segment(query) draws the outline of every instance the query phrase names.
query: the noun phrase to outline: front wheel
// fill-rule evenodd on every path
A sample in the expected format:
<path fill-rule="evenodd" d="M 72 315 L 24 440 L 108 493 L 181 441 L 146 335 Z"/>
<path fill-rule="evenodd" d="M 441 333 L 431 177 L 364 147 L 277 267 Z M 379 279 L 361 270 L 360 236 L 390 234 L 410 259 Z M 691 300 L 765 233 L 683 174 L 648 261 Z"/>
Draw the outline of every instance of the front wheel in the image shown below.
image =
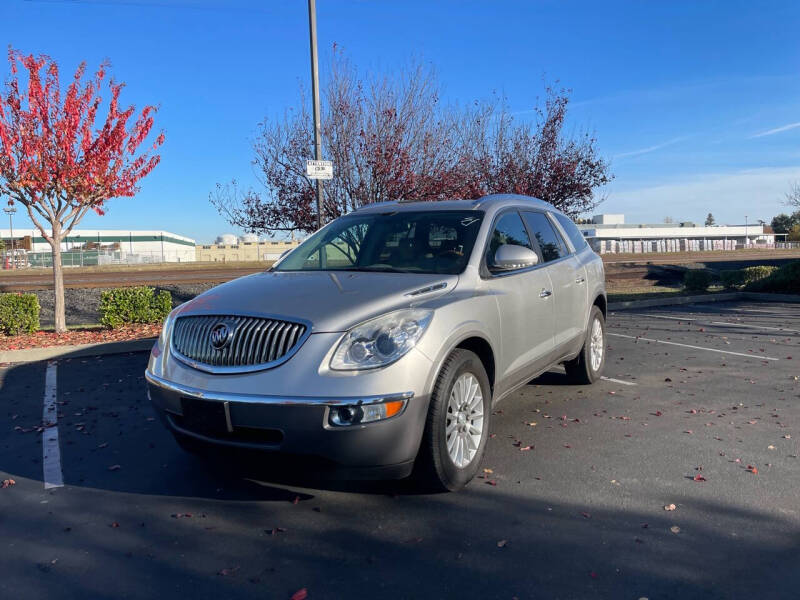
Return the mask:
<path fill-rule="evenodd" d="M 491 412 L 491 389 L 486 371 L 477 355 L 465 349 L 456 349 L 447 358 L 438 376 L 430 402 L 424 435 L 416 465 L 416 473 L 424 485 L 442 491 L 456 491 L 464 486 L 477 474 L 488 436 L 489 419 Z"/>
<path fill-rule="evenodd" d="M 601 311 L 597 306 L 593 306 L 590 313 L 586 337 L 582 349 L 576 358 L 564 364 L 567 375 L 571 383 L 578 384 L 591 384 L 600 379 L 604 368 L 605 360 L 605 320 Z"/>

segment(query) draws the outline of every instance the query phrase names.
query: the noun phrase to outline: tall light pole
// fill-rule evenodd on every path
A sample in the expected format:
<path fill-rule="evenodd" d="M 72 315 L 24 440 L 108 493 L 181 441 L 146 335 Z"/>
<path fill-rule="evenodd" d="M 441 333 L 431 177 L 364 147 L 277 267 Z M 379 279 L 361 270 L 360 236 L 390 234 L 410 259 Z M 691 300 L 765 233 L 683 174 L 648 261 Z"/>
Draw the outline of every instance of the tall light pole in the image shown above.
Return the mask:
<path fill-rule="evenodd" d="M 10 231 L 11 245 L 11 259 L 12 269 L 16 268 L 15 248 L 13 232 L 13 215 L 16 211 L 16 207 L 11 206 L 3 209 L 5 213 L 9 216 Z"/>
<path fill-rule="evenodd" d="M 313 116 L 315 147 L 315 160 L 322 161 L 321 135 L 319 89 L 318 62 L 317 39 L 316 16 L 315 0 L 308 0 L 310 41 L 313 108 Z M 316 198 L 317 216 L 317 229 L 322 228 L 322 221 L 321 210 L 323 190 L 321 179 L 317 179 L 316 184 L 317 200 Z"/>

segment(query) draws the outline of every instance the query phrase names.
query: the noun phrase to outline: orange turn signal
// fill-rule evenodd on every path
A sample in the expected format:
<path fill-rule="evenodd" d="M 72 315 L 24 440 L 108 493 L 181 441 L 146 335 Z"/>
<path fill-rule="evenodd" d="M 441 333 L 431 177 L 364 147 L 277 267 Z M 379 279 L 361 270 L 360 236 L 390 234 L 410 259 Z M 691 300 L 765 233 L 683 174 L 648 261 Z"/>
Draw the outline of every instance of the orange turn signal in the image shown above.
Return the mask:
<path fill-rule="evenodd" d="M 403 399 L 398 401 L 392 401 L 384 403 L 385 409 L 385 418 L 391 417 L 401 412 L 405 402 Z"/>

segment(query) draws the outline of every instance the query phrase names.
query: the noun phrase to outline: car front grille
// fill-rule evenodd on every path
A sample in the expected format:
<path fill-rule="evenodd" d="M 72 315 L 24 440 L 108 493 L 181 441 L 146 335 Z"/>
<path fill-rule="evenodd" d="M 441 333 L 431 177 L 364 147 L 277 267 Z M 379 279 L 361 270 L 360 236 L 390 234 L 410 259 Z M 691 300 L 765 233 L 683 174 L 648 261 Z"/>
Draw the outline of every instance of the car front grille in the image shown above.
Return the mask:
<path fill-rule="evenodd" d="M 186 359 L 197 368 L 208 367 L 211 372 L 220 371 L 253 370 L 272 366 L 291 356 L 305 339 L 308 328 L 305 324 L 268 318 L 244 316 L 220 316 L 205 315 L 177 317 L 172 334 L 172 347 L 180 359 Z M 217 335 L 217 342 L 225 338 L 224 345 L 212 343 L 212 331 Z M 226 334 L 220 336 L 220 329 Z"/>

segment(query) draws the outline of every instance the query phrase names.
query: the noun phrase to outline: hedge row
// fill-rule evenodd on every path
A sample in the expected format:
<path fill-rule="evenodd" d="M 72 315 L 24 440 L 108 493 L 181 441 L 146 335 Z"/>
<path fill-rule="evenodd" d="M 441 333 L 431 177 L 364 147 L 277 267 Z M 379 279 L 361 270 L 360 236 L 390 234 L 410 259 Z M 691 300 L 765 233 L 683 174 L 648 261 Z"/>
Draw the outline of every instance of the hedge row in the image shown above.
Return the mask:
<path fill-rule="evenodd" d="M 720 272 L 720 280 L 724 287 L 728 289 L 738 289 L 770 276 L 774 272 L 778 269 L 774 266 L 763 266 L 756 266 L 748 267 L 738 270 L 728 270 Z"/>
<path fill-rule="evenodd" d="M 172 308 L 171 294 L 167 291 L 163 290 L 156 294 L 154 288 L 143 286 L 138 287 L 120 288 L 108 290 L 101 292 L 100 311 L 102 324 L 112 328 L 118 328 L 126 324 L 139 323 L 158 323 L 164 320 Z"/>
<path fill-rule="evenodd" d="M 770 275 L 764 278 L 751 283 L 745 288 L 749 291 L 767 292 L 800 294 L 800 261 L 795 261 L 772 271 Z"/>
<path fill-rule="evenodd" d="M 40 328 L 39 318 L 40 308 L 38 297 L 34 294 L 2 293 L 0 297 L 0 332 L 6 335 L 17 335 L 23 333 L 33 333 Z"/>

